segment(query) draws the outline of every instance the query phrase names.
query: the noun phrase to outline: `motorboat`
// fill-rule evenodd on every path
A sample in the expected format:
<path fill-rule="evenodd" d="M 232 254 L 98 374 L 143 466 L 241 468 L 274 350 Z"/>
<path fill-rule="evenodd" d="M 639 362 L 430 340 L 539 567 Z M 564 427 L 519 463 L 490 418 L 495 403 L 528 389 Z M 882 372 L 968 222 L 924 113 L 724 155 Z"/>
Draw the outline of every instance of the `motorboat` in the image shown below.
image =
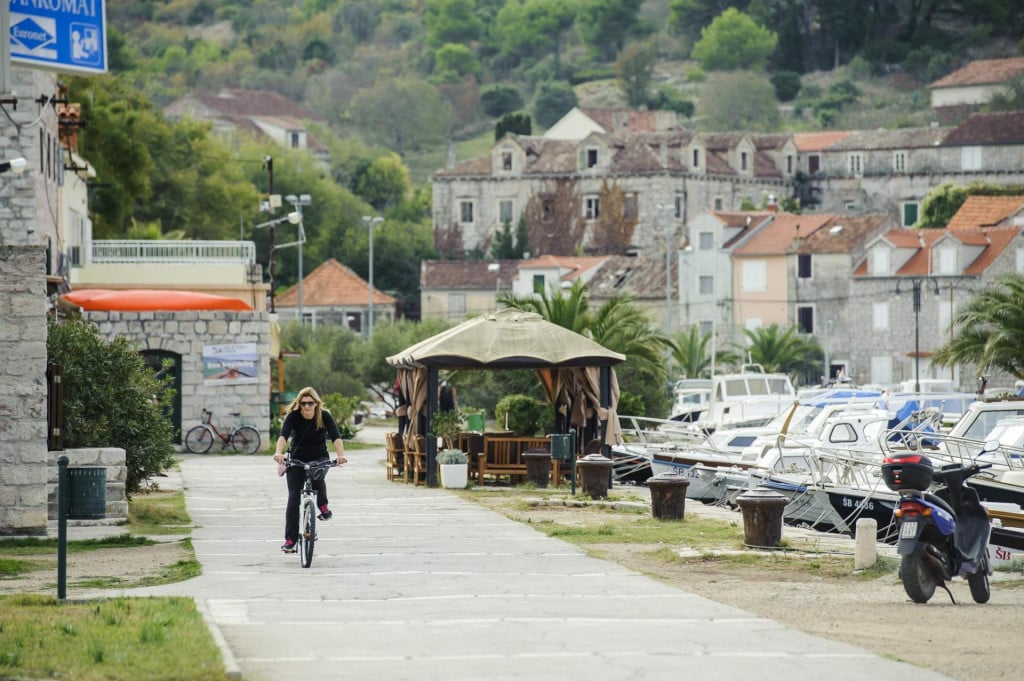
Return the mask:
<path fill-rule="evenodd" d="M 673 403 L 669 420 L 685 422 L 695 422 L 708 407 L 712 386 L 712 379 L 691 379 L 685 378 L 677 381 L 673 388 Z"/>
<path fill-rule="evenodd" d="M 797 393 L 788 375 L 781 373 L 765 373 L 762 366 L 755 364 L 744 364 L 739 372 L 713 376 L 708 408 L 702 412 L 695 423 L 708 433 L 725 427 L 765 425 L 797 401 Z"/>

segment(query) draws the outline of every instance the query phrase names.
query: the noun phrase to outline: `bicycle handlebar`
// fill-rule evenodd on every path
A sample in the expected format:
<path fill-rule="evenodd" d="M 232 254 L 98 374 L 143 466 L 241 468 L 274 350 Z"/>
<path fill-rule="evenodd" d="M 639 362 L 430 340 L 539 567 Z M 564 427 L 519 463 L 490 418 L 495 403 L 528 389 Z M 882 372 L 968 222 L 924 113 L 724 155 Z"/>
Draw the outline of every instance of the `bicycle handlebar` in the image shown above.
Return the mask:
<path fill-rule="evenodd" d="M 293 467 L 301 467 L 307 470 L 307 471 L 314 468 L 326 468 L 337 467 L 337 463 L 336 460 L 326 459 L 309 462 L 302 461 L 297 459 L 287 458 L 284 462 L 286 466 Z"/>

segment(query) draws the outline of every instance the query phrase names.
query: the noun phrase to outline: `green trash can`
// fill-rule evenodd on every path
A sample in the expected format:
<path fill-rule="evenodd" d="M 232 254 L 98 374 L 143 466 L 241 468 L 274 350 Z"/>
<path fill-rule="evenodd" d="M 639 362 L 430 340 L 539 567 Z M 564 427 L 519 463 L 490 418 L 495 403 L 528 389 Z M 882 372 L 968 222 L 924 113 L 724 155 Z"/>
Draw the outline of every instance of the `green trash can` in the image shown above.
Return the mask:
<path fill-rule="evenodd" d="M 68 483 L 68 502 L 66 518 L 71 519 L 102 519 L 106 517 L 106 467 L 69 467 L 67 471 Z"/>
<path fill-rule="evenodd" d="M 466 426 L 468 431 L 482 433 L 484 430 L 484 417 L 483 413 L 468 413 L 466 416 Z"/>

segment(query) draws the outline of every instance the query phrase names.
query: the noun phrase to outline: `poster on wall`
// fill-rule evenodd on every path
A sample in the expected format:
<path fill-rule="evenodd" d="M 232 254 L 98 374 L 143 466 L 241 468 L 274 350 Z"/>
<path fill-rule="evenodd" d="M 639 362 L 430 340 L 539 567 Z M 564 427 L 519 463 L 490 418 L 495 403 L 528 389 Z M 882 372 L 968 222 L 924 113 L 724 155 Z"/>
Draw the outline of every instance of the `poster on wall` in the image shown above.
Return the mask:
<path fill-rule="evenodd" d="M 204 384 L 209 385 L 230 385 L 252 383 L 258 383 L 258 355 L 256 343 L 241 343 L 237 344 L 205 345 L 202 352 Z"/>

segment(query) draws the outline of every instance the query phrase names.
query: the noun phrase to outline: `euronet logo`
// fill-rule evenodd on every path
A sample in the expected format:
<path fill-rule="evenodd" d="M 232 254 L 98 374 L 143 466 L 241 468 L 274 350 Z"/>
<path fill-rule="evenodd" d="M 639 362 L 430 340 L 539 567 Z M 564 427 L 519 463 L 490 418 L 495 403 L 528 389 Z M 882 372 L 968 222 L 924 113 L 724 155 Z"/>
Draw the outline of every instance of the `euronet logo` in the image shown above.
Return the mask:
<path fill-rule="evenodd" d="M 33 50 L 51 43 L 55 38 L 54 34 L 38 24 L 34 19 L 26 19 L 16 24 L 11 27 L 11 37 L 26 49 Z"/>

